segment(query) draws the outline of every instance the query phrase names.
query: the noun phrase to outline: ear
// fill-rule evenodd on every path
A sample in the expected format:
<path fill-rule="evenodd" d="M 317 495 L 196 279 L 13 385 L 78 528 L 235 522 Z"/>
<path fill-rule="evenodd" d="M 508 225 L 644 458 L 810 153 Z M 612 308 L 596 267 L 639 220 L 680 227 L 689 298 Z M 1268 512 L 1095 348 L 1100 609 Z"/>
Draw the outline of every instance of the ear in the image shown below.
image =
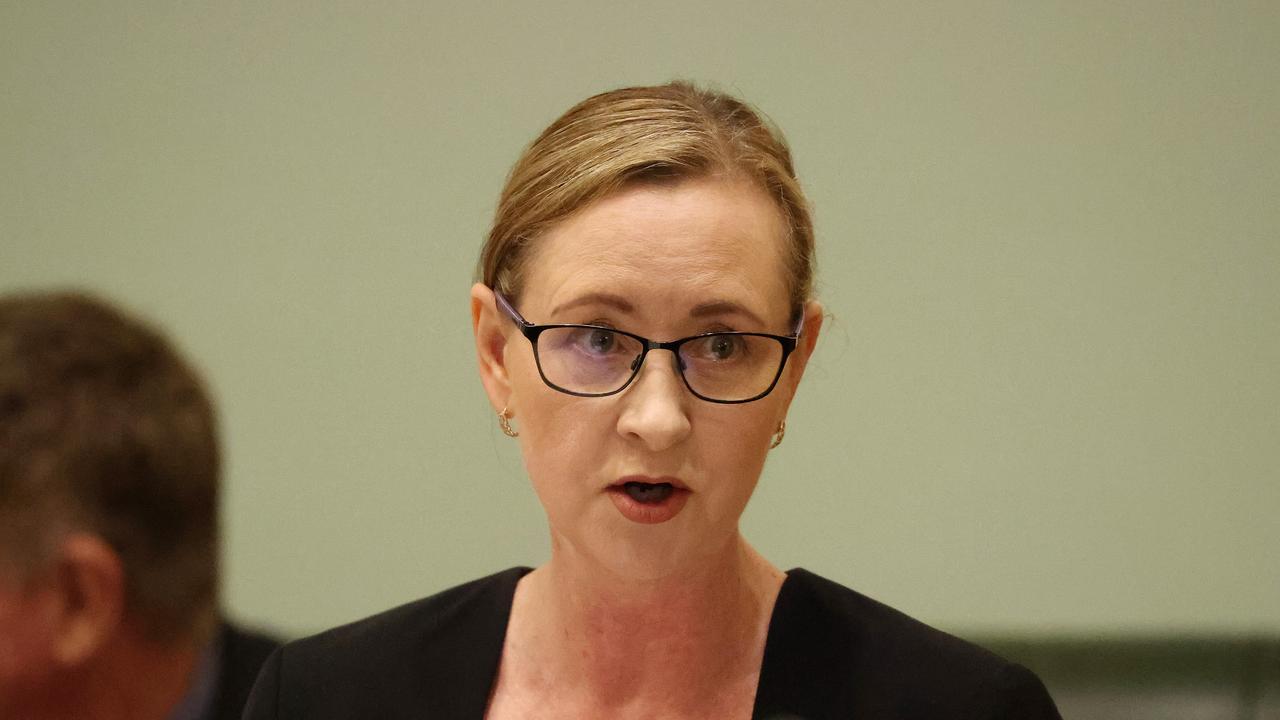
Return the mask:
<path fill-rule="evenodd" d="M 508 406 L 511 391 L 509 374 L 505 358 L 505 351 L 510 332 L 511 323 L 497 307 L 493 291 L 482 283 L 476 283 L 471 290 L 471 311 L 480 377 L 495 413 Z"/>
<path fill-rule="evenodd" d="M 805 303 L 804 316 L 800 337 L 796 347 L 787 362 L 788 396 L 786 405 L 782 408 L 784 415 L 798 387 L 808 362 L 814 351 L 820 335 L 824 319 L 824 309 L 820 302 L 814 300 L 810 300 Z"/>
<path fill-rule="evenodd" d="M 54 626 L 53 657 L 65 666 L 79 665 L 91 658 L 110 642 L 122 625 L 125 611 L 126 579 L 122 561 L 116 552 L 101 538 L 87 533 L 74 533 L 61 540 L 51 582 L 56 596 L 52 609 Z"/>
<path fill-rule="evenodd" d="M 794 369 L 796 383 L 798 383 L 816 346 L 822 328 L 824 317 L 824 309 L 821 303 L 816 300 L 808 300 L 805 305 L 803 326 L 797 347 L 792 356 L 796 363 Z"/>

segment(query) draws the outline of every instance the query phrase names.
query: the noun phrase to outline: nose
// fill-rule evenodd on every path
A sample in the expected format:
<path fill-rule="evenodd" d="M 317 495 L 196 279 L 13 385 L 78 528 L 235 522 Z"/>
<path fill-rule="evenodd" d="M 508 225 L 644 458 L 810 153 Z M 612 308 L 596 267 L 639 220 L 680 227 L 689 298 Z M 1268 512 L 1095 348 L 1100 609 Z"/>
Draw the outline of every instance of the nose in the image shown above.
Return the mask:
<path fill-rule="evenodd" d="M 652 352 L 646 358 L 638 376 L 621 398 L 623 406 L 618 418 L 617 429 L 622 436 L 640 441 L 651 451 L 661 451 L 677 445 L 687 437 L 691 428 L 686 406 L 692 396 L 687 391 L 675 366 L 677 360 L 666 352 Z"/>

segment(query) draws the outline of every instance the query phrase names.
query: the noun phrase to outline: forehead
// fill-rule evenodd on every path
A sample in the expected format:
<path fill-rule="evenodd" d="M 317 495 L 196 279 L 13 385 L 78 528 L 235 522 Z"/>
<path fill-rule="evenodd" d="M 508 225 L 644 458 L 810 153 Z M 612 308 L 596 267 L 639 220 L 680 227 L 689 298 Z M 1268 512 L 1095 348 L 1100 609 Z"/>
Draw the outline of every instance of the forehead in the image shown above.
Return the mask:
<path fill-rule="evenodd" d="M 740 304 L 771 323 L 785 322 L 789 314 L 785 254 L 786 230 L 780 212 L 764 191 L 749 182 L 709 178 L 669 184 L 633 186 L 595 203 L 557 225 L 538 241 L 527 267 L 522 303 L 528 312 L 548 311 L 583 294 L 600 292 L 621 295 L 643 311 L 679 311 L 713 300 Z"/>

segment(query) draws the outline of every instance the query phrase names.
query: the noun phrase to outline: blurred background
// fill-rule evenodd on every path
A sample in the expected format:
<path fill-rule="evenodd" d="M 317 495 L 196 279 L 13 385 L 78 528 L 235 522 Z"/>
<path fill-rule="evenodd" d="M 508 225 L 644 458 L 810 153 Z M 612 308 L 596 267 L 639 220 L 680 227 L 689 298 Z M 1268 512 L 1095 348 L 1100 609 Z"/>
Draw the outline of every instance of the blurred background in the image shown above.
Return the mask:
<path fill-rule="evenodd" d="M 234 615 L 293 635 L 323 629 L 515 564 L 538 565 L 547 555 L 544 521 L 513 444 L 499 432 L 475 375 L 467 296 L 475 260 L 505 174 L 526 143 L 570 104 L 603 89 L 686 77 L 745 97 L 784 129 L 817 214 L 821 296 L 832 318 L 744 525 L 748 537 L 780 567 L 805 566 L 950 631 L 984 637 L 1264 637 L 1280 633 L 1280 93 L 1280 5 L 1272 2 L 582 3 L 65 2 L 0 4 L 0 290 L 79 286 L 96 290 L 161 324 L 204 370 L 220 407 L 225 449 L 225 603 Z"/>

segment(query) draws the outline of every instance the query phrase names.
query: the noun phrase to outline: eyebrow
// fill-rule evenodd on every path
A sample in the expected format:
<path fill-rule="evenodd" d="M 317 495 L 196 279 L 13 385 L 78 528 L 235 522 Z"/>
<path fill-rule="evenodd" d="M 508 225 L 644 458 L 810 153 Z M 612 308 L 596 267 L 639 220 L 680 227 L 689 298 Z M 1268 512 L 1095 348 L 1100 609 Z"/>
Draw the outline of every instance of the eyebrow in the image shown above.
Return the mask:
<path fill-rule="evenodd" d="M 586 305 L 601 305 L 613 308 L 627 314 L 634 314 L 635 306 L 624 298 L 611 293 L 593 292 L 578 297 L 558 306 L 551 311 L 553 317 L 571 309 Z M 690 312 L 690 317 L 701 318 L 722 315 L 740 315 L 762 326 L 767 325 L 758 315 L 739 303 L 726 300 L 715 300 L 696 305 Z"/>
<path fill-rule="evenodd" d="M 722 315 L 740 315 L 763 327 L 767 326 L 763 319 L 744 306 L 735 302 L 723 300 L 718 300 L 699 304 L 690 311 L 691 316 L 697 318 Z"/>
<path fill-rule="evenodd" d="M 634 306 L 625 299 L 620 296 L 608 293 L 592 292 L 578 297 L 558 306 L 550 312 L 553 317 L 568 310 L 585 305 L 602 305 L 614 308 L 622 312 L 630 314 L 634 313 Z"/>

